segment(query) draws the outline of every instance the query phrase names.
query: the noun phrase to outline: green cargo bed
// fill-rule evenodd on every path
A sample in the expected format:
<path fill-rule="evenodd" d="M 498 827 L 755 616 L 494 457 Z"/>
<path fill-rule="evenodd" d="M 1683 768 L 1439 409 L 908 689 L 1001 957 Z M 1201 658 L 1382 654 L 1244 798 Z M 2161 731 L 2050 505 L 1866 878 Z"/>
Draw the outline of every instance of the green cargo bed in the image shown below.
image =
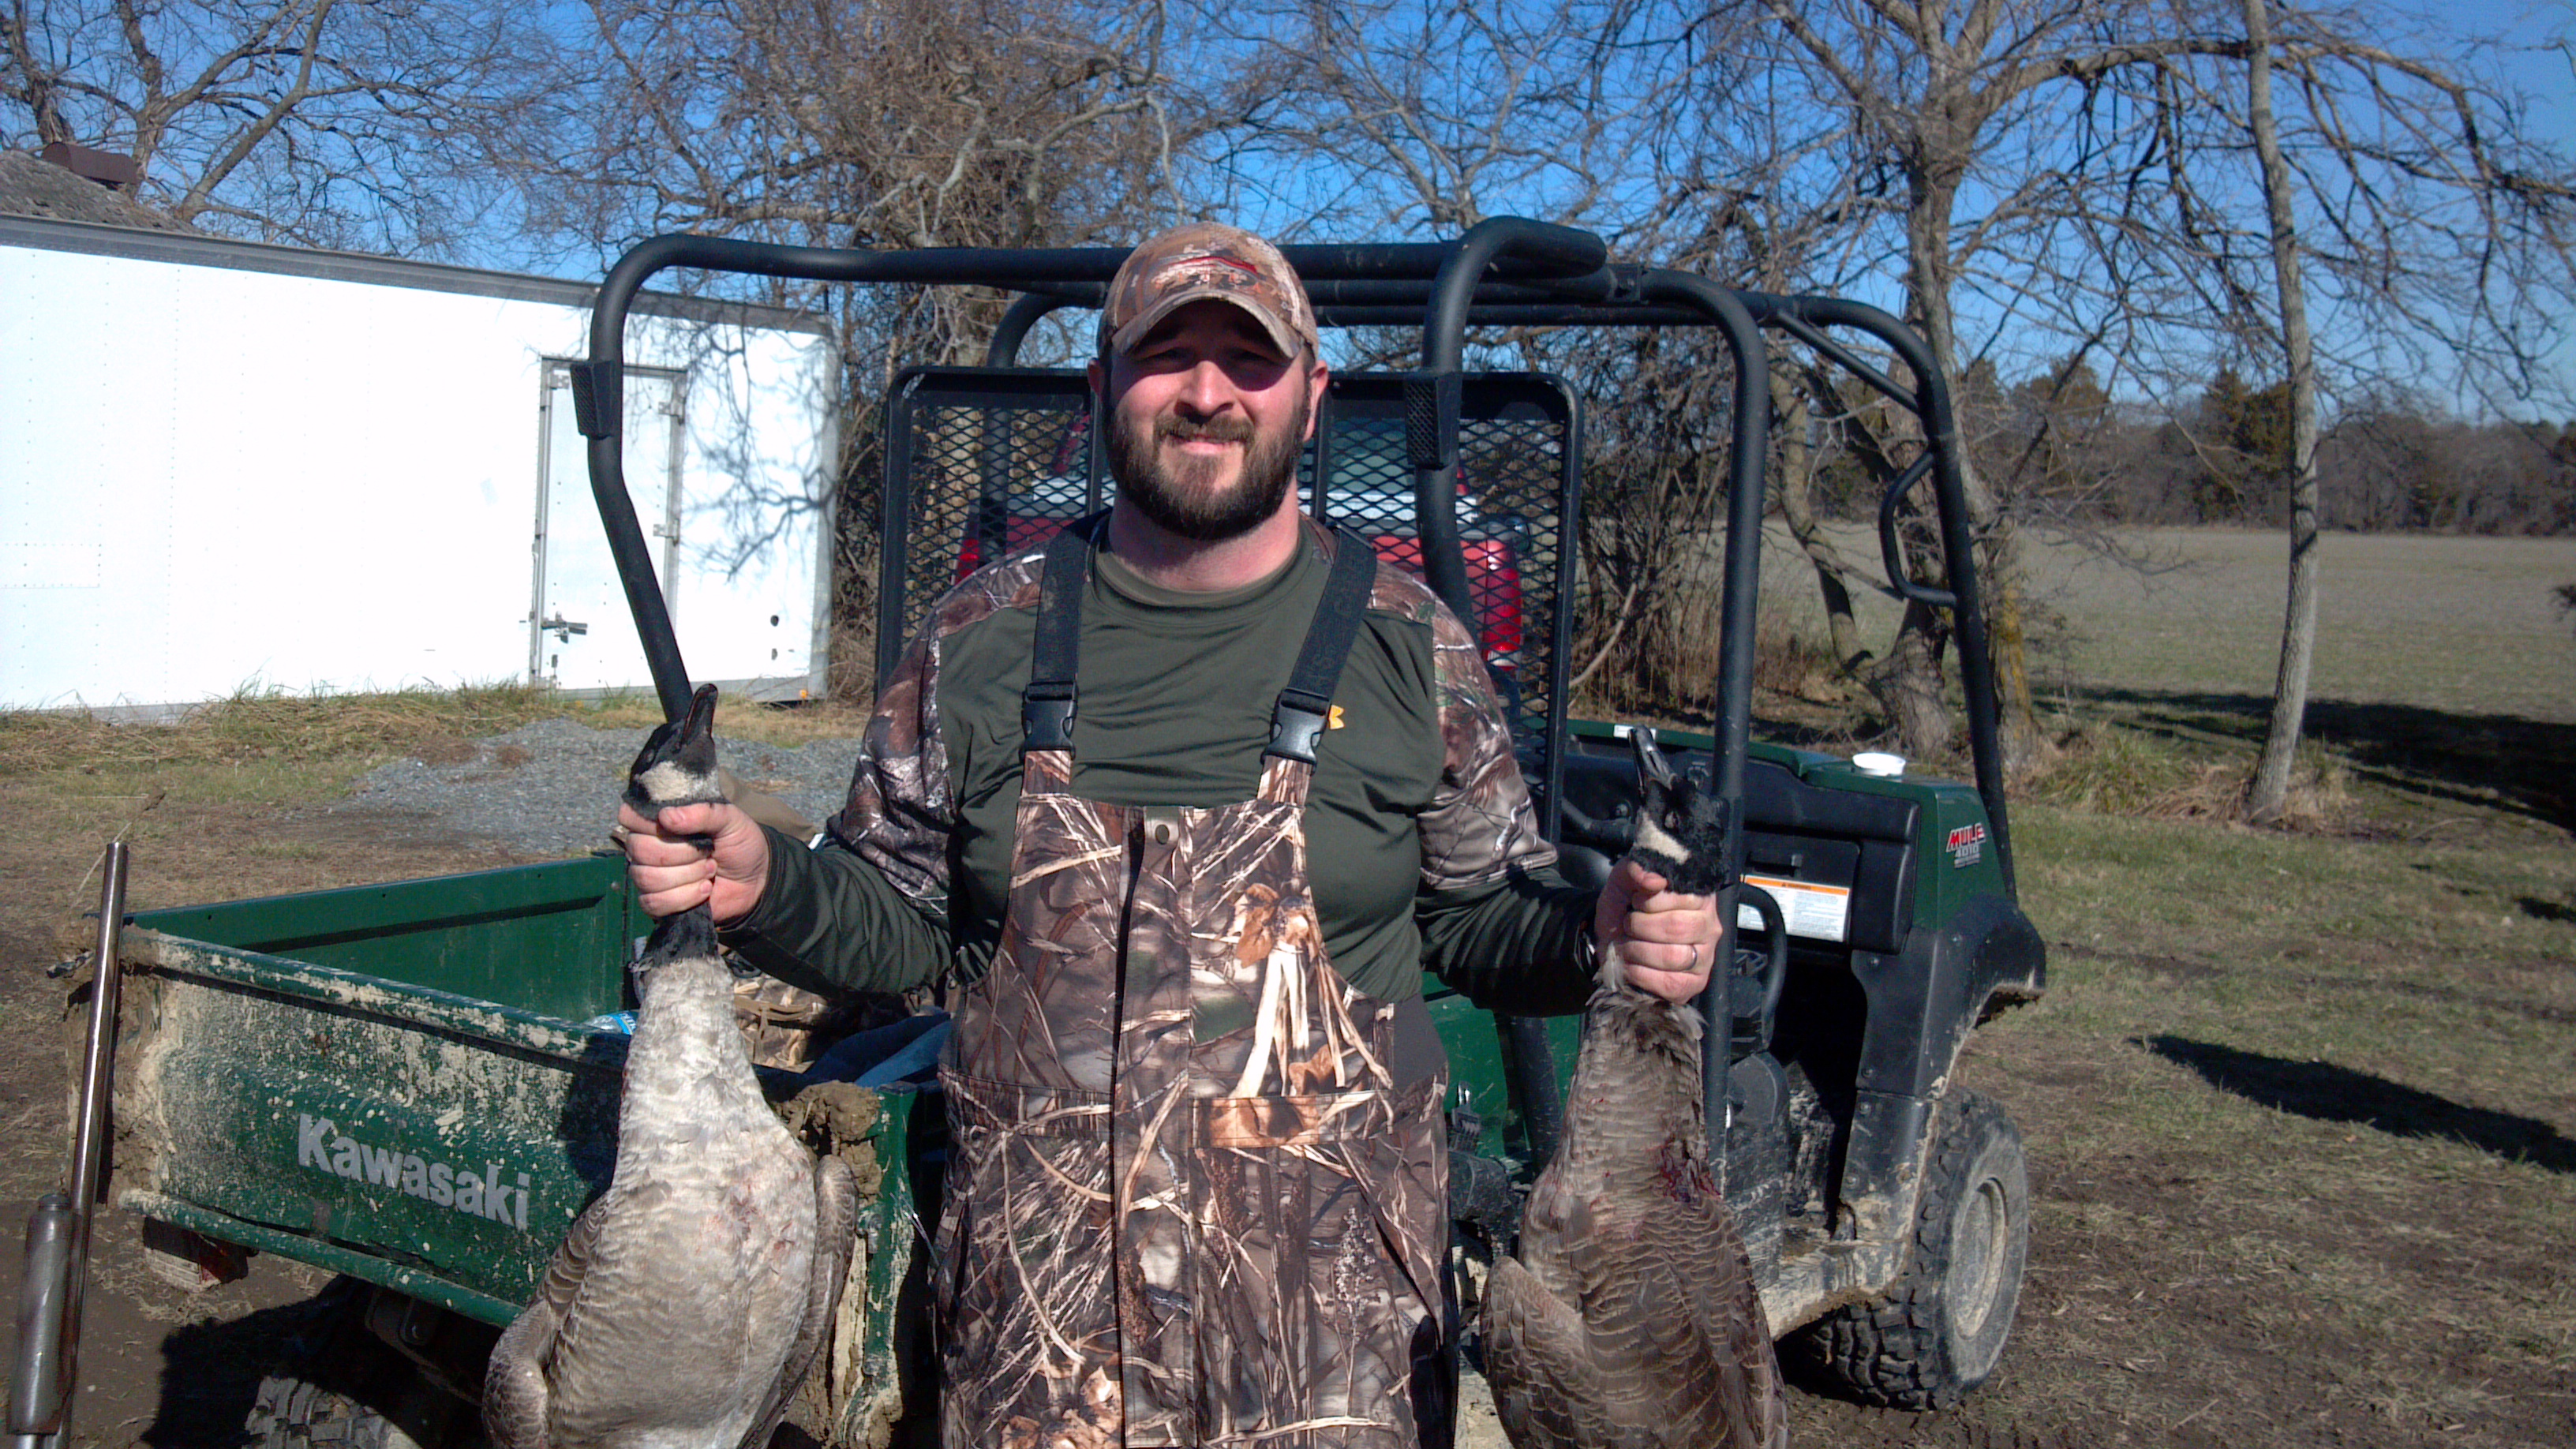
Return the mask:
<path fill-rule="evenodd" d="M 565 1229 L 609 1181 L 627 1036 L 591 1022 L 623 1005 L 625 964 L 650 924 L 633 902 L 619 858 L 596 857 L 465 875 L 136 914 L 123 939 L 127 973 L 118 1052 L 113 1200 L 119 1205 L 211 1238 L 351 1275 L 493 1325 L 507 1323 L 531 1295 Z M 871 1194 L 826 1372 L 845 1424 L 891 1406 L 895 1299 L 918 1237 L 906 1152 L 913 1093 L 837 1086 L 831 1110 L 810 1113 Z M 803 1084 L 784 1074 L 763 1074 L 774 1097 L 787 1098 Z"/>

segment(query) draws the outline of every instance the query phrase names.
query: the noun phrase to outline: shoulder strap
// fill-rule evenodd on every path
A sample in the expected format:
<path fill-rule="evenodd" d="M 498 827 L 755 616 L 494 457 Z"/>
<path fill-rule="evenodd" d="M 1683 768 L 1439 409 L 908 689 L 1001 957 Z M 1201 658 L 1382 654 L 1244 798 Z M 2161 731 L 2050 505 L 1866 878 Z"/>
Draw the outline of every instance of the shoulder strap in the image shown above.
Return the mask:
<path fill-rule="evenodd" d="M 1029 682 L 1023 693 L 1023 750 L 1072 750 L 1071 728 L 1075 715 L 1082 594 L 1097 529 L 1107 516 L 1105 511 L 1074 522 L 1050 540 L 1046 546 Z"/>
<path fill-rule="evenodd" d="M 1316 746 L 1329 721 L 1331 695 L 1363 618 L 1375 581 L 1378 557 L 1369 541 L 1346 527 L 1336 527 L 1332 569 L 1290 679 L 1274 704 L 1270 744 L 1265 753 L 1314 764 Z"/>

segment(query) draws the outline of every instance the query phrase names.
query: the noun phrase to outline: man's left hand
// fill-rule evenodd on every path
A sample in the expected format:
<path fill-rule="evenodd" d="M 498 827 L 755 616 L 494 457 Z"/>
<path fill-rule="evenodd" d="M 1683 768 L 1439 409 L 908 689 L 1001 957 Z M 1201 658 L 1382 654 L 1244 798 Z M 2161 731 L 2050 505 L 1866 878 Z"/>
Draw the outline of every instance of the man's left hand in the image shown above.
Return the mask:
<path fill-rule="evenodd" d="M 1630 985 L 1667 1000 L 1686 1001 L 1705 989 L 1716 957 L 1720 923 L 1714 897 L 1674 894 L 1665 878 L 1628 859 L 1617 864 L 1596 905 L 1595 938 L 1605 950 L 1618 946 Z"/>

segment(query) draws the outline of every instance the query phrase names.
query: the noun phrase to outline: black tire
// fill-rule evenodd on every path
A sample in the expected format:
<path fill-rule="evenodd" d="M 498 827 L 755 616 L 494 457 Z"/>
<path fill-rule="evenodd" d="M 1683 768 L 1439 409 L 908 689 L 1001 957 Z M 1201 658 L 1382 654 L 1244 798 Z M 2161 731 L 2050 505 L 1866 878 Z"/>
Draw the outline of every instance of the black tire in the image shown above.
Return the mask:
<path fill-rule="evenodd" d="M 1784 1347 L 1831 1384 L 1868 1403 L 1912 1410 L 1950 1409 L 1993 1376 L 2010 1333 L 2028 1253 L 2029 1203 L 2026 1160 L 2020 1133 L 2000 1107 L 1978 1093 L 1962 1090 L 1942 1102 L 1927 1158 L 1908 1264 L 1885 1297 L 1837 1310 L 1798 1331 Z"/>
<path fill-rule="evenodd" d="M 249 1449 L 452 1449 L 481 1439 L 472 1409 L 431 1384 L 412 1363 L 370 1335 L 361 1320 L 366 1285 L 340 1279 L 315 1303 L 316 1319 L 301 1335 L 294 1351 L 260 1380 L 243 1432 Z"/>
<path fill-rule="evenodd" d="M 307 1380 L 290 1371 L 272 1374 L 262 1379 L 246 1429 L 248 1442 L 257 1449 L 424 1449 L 384 1415 L 341 1391 Z"/>

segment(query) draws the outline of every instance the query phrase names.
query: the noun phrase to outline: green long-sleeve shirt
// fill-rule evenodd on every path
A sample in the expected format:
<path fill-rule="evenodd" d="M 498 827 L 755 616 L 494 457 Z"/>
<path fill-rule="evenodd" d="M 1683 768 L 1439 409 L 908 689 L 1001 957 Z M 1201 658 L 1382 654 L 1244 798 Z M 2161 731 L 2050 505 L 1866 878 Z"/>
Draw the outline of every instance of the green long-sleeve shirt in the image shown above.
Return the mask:
<path fill-rule="evenodd" d="M 1563 884 L 1535 822 L 1488 679 L 1470 636 L 1413 575 L 1385 566 L 1336 688 L 1304 819 L 1314 896 L 1329 958 L 1360 991 L 1387 1001 L 1418 996 L 1425 967 L 1484 1006 L 1526 1015 L 1579 1010 L 1591 983 L 1583 964 L 1592 898 Z M 756 911 L 731 934 L 748 957 L 776 974 L 871 990 L 903 990 L 953 967 L 979 973 L 998 944 L 1020 781 L 1021 691 L 1028 680 L 1040 567 L 1035 553 L 987 569 L 945 598 L 879 700 L 848 804 L 816 850 L 774 835 L 770 878 Z M 1157 588 L 1103 553 L 1084 592 L 1072 787 L 1077 795 L 1127 805 L 1221 806 L 1253 796 L 1273 703 L 1302 645 L 1328 572 L 1331 537 L 1312 528 L 1293 561 L 1272 578 L 1226 594 L 1187 594 Z"/>

